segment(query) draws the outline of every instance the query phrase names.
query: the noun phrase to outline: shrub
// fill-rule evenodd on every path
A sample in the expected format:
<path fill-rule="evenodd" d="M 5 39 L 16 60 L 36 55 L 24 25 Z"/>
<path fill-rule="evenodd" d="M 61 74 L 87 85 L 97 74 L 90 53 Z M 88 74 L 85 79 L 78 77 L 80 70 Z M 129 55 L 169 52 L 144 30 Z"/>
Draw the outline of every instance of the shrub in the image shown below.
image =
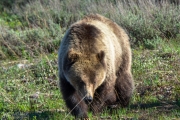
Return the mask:
<path fill-rule="evenodd" d="M 4 10 L 4 15 L 0 17 L 0 22 L 3 21 L 4 25 L 9 29 L 3 30 L 4 36 L 0 38 L 0 44 L 4 46 L 0 48 L 0 55 L 3 56 L 11 56 L 12 52 L 16 56 L 23 57 L 22 53 L 26 53 L 30 56 L 35 56 L 43 52 L 52 52 L 58 49 L 59 44 L 65 31 L 71 24 L 80 19 L 85 15 L 91 13 L 98 13 L 103 15 L 111 19 L 116 22 L 125 29 L 128 33 L 130 37 L 132 46 L 140 45 L 138 43 L 142 43 L 147 46 L 147 43 L 153 43 L 152 41 L 158 37 L 163 38 L 161 39 L 168 38 L 166 39 L 173 38 L 177 39 L 179 33 L 180 35 L 180 11 L 178 5 L 168 1 L 164 2 L 159 2 L 156 0 L 147 1 L 141 0 L 129 0 L 125 1 L 111 0 L 97 1 L 99 0 L 73 0 L 75 1 L 67 0 L 46 0 L 44 1 L 40 0 L 24 1 L 19 0 L 12 2 L 11 6 L 8 10 Z M 4 38 L 6 42 L 3 41 Z M 16 45 L 20 45 L 17 47 Z M 4 44 L 7 43 L 7 45 Z"/>

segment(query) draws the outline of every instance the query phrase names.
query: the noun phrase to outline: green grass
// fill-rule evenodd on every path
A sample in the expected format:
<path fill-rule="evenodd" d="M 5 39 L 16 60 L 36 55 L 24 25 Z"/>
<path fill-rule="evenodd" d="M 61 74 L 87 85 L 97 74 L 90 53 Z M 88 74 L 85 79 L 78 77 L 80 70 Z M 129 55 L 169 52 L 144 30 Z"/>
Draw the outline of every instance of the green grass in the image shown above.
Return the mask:
<path fill-rule="evenodd" d="M 108 109 L 96 116 L 93 116 L 92 113 L 89 113 L 92 119 L 133 119 L 157 119 L 161 120 L 165 119 L 167 120 L 176 119 L 180 117 L 180 98 L 179 100 L 180 92 L 180 78 L 179 74 L 180 70 L 180 60 L 179 62 L 180 54 L 180 46 L 176 41 L 170 42 L 165 42 L 161 41 L 158 47 L 153 50 L 143 49 L 140 48 L 132 49 L 133 53 L 133 65 L 132 69 L 135 82 L 135 90 L 134 95 L 131 102 L 131 105 L 127 108 L 122 109 L 122 108 L 110 111 Z M 67 117 L 67 119 L 73 119 L 72 115 L 68 115 L 68 111 L 63 101 L 57 85 L 58 80 L 57 73 L 57 54 L 50 54 L 48 55 L 43 55 L 37 59 L 27 60 L 9 61 L 5 61 L 1 62 L 1 66 L 0 71 L 1 74 L 0 79 L 1 79 L 0 84 L 0 93 L 2 97 L 0 99 L 0 117 L 8 119 L 29 119 L 38 119 L 42 118 L 57 119 Z M 21 69 L 16 66 L 20 63 L 24 63 L 27 67 Z M 39 92 L 37 99 L 30 97 L 37 92 Z"/>
<path fill-rule="evenodd" d="M 89 111 L 89 118 L 96 120 L 102 119 L 125 120 L 154 120 L 165 120 L 180 119 L 180 43 L 180 26 L 179 7 L 169 3 L 160 5 L 155 4 L 155 2 L 139 0 L 135 2 L 131 0 L 127 0 L 126 2 L 122 2 L 115 0 L 107 0 L 103 1 L 91 0 L 85 1 L 81 0 L 69 1 L 47 0 L 42 3 L 38 0 L 30 3 L 26 1 L 10 2 L 12 0 L 0 5 L 0 91 L 0 118 L 9 120 L 16 119 L 49 119 L 53 120 L 60 119 L 74 119 L 65 105 L 59 90 L 58 85 L 57 50 L 66 29 L 74 22 L 82 18 L 85 14 L 92 13 L 98 13 L 110 18 L 126 29 L 131 39 L 132 50 L 133 54 L 133 60 L 132 71 L 135 83 L 135 90 L 129 108 L 120 108 L 112 110 L 106 109 L 101 113 L 95 116 Z"/>

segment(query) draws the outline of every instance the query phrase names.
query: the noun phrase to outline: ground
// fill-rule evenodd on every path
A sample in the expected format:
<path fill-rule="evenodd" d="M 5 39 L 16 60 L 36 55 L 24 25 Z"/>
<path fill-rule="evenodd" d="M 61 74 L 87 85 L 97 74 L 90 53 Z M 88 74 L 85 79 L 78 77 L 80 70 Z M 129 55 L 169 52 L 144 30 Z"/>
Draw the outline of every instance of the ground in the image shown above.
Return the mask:
<path fill-rule="evenodd" d="M 172 43 L 163 43 L 163 46 L 159 46 L 159 48 L 152 50 L 141 48 L 132 49 L 133 53 L 133 64 L 132 69 L 135 82 L 135 91 L 130 106 L 127 108 L 122 108 L 111 111 L 107 109 L 98 116 L 92 116 L 92 112 L 88 114 L 93 118 L 104 119 L 157 119 L 155 118 L 164 119 L 175 119 L 180 117 L 180 101 L 179 97 L 180 93 L 180 75 L 179 77 L 180 69 L 180 46 L 176 42 Z M 71 118 L 72 116 L 68 114 L 68 111 L 61 97 L 59 89 L 57 85 L 58 78 L 57 77 L 57 54 L 50 54 L 48 55 L 43 55 L 38 58 L 30 60 L 23 60 L 1 61 L 0 63 L 2 67 L 0 69 L 1 74 L 0 79 L 1 79 L 0 84 L 2 86 L 0 89 L 0 93 L 2 97 L 0 99 L 0 117 L 5 118 L 12 118 L 16 119 L 23 118 L 46 118 L 48 117 L 52 119 L 64 117 Z"/>

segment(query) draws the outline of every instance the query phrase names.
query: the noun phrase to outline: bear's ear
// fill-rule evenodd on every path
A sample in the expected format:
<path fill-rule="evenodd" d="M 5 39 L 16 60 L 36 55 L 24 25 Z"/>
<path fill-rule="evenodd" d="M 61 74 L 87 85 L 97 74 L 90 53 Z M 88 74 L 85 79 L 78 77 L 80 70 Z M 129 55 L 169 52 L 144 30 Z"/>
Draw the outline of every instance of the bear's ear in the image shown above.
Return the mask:
<path fill-rule="evenodd" d="M 71 49 L 68 53 L 68 61 L 69 63 L 73 63 L 77 61 L 79 57 L 79 54 L 72 50 Z"/>
<path fill-rule="evenodd" d="M 64 70 L 66 70 L 70 69 L 71 66 L 78 60 L 79 56 L 80 55 L 72 50 L 69 50 L 67 54 L 67 55 L 63 68 L 64 66 Z"/>
<path fill-rule="evenodd" d="M 103 51 L 99 51 L 101 52 L 97 54 L 97 58 L 102 64 L 106 63 L 104 62 L 105 56 L 105 52 Z"/>

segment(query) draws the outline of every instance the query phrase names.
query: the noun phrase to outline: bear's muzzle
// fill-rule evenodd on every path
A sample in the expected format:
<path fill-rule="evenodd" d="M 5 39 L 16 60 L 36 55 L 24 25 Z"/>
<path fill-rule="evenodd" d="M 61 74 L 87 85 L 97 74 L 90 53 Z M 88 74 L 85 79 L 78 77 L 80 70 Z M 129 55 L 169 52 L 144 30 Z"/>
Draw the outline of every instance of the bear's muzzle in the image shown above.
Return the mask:
<path fill-rule="evenodd" d="M 86 96 L 85 99 L 84 99 L 86 104 L 89 105 L 93 100 L 94 99 L 90 96 Z"/>

